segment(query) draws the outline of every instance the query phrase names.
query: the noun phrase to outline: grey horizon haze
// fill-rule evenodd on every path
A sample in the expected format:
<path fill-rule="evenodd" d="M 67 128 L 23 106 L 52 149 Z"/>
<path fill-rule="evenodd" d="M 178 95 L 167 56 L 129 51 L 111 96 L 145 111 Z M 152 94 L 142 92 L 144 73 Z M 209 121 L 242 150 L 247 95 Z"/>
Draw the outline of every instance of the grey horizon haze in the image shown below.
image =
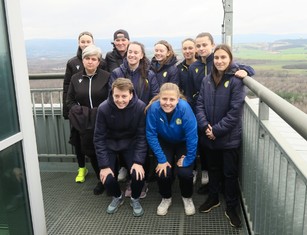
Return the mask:
<path fill-rule="evenodd" d="M 206 31 L 216 35 L 221 35 L 221 26 L 223 22 L 223 7 L 222 0 L 192 0 L 188 1 L 174 0 L 157 0 L 153 1 L 127 0 L 118 1 L 110 0 L 99 1 L 91 0 L 20 0 L 24 37 L 26 40 L 31 39 L 46 38 L 53 39 L 75 39 L 81 31 L 91 31 L 96 39 L 112 38 L 113 32 L 120 28 L 126 29 L 129 33 L 131 38 L 138 37 L 190 37 L 194 38 L 198 33 Z M 305 12 L 307 5 L 306 0 L 294 0 L 290 1 L 284 0 L 233 0 L 233 34 L 247 35 L 250 34 L 286 34 L 307 35 L 307 16 Z"/>

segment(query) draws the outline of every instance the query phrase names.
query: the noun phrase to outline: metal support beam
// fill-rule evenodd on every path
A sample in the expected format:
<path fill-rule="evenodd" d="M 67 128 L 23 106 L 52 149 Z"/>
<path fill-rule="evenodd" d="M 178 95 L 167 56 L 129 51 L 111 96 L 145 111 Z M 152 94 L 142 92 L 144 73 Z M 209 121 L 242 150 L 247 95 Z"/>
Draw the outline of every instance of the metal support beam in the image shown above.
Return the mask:
<path fill-rule="evenodd" d="M 232 47 L 233 43 L 233 4 L 233 0 L 222 0 L 224 12 L 224 15 L 222 27 L 222 42 Z"/>

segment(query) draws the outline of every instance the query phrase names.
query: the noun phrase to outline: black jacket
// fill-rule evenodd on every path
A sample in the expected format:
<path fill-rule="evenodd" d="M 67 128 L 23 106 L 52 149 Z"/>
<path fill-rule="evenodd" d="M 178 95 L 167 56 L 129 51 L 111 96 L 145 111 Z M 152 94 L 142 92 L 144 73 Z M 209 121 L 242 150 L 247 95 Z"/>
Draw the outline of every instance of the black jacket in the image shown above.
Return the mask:
<path fill-rule="evenodd" d="M 69 60 L 68 61 L 66 65 L 66 69 L 63 82 L 63 117 L 66 119 L 68 119 L 68 114 L 69 110 L 66 104 L 67 93 L 68 91 L 70 82 L 73 75 L 79 72 L 84 70 L 84 67 L 82 61 L 82 52 L 79 46 L 77 53 L 78 54 Z M 106 62 L 102 57 L 99 68 L 106 70 L 107 66 L 106 67 Z"/>
<path fill-rule="evenodd" d="M 85 70 L 84 70 L 74 75 L 73 74 L 67 95 L 67 106 L 69 110 L 69 118 L 72 126 L 71 130 L 70 141 L 71 144 L 75 145 L 78 143 L 77 139 L 80 135 L 81 147 L 81 151 L 88 156 L 92 156 L 95 155 L 95 151 L 93 143 L 93 135 L 97 108 L 101 102 L 102 102 L 107 98 L 108 92 L 108 86 L 109 72 L 99 69 L 95 73 L 92 77 L 85 75 Z"/>
<path fill-rule="evenodd" d="M 107 71 L 111 72 L 116 68 L 120 66 L 123 62 L 123 60 L 126 56 L 127 54 L 126 52 L 123 58 L 114 46 L 112 51 L 107 53 L 105 58 L 107 69 Z"/>
<path fill-rule="evenodd" d="M 189 65 L 186 64 L 186 60 L 183 60 L 182 62 L 177 65 L 178 70 L 179 84 L 180 91 L 185 95 L 187 88 L 187 83 L 189 82 L 188 77 L 188 73 Z"/>
<path fill-rule="evenodd" d="M 97 69 L 96 73 L 91 77 L 86 75 L 84 70 L 72 76 L 71 82 L 68 90 L 66 102 L 68 109 L 75 105 L 79 105 L 89 107 L 89 108 L 98 107 L 100 103 L 107 99 L 108 95 L 108 88 L 109 72 L 99 69 Z"/>
<path fill-rule="evenodd" d="M 70 140 L 70 144 L 74 145 L 79 144 L 79 139 L 80 137 L 80 141 L 81 149 L 82 153 L 88 156 L 95 156 L 95 150 L 93 142 L 93 136 L 96 119 L 97 108 L 92 109 L 85 106 L 75 105 L 69 111 L 69 119 L 72 127 L 71 131 Z"/>

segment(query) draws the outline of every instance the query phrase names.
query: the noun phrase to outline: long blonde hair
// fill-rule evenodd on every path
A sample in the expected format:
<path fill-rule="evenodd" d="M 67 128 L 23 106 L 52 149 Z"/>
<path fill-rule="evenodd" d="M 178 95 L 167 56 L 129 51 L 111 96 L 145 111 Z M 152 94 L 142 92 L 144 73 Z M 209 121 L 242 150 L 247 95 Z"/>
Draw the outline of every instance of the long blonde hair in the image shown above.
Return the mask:
<path fill-rule="evenodd" d="M 149 103 L 146 107 L 144 112 L 146 113 L 148 109 L 152 104 L 155 101 L 160 99 L 161 93 L 165 92 L 166 91 L 175 91 L 179 98 L 186 100 L 185 96 L 181 93 L 179 87 L 175 83 L 167 82 L 168 83 L 164 83 L 160 88 L 160 90 L 158 94 L 151 99 Z"/>

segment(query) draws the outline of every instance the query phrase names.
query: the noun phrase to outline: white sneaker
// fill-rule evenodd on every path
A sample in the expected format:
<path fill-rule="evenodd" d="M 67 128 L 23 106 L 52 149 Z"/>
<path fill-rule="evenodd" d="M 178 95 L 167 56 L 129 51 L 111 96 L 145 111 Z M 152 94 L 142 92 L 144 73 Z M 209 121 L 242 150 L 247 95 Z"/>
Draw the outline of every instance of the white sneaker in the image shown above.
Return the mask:
<path fill-rule="evenodd" d="M 208 184 L 209 180 L 208 171 L 204 170 L 202 172 L 201 184 L 204 185 Z"/>
<path fill-rule="evenodd" d="M 195 170 L 193 170 L 193 184 L 195 184 L 197 179 L 197 171 Z"/>
<path fill-rule="evenodd" d="M 118 174 L 118 181 L 125 181 L 127 176 L 127 169 L 125 167 L 121 167 Z"/>
<path fill-rule="evenodd" d="M 195 213 L 195 208 L 192 198 L 186 198 L 182 197 L 183 202 L 185 211 L 185 214 L 189 216 L 192 215 L 196 214 Z"/>
<path fill-rule="evenodd" d="M 172 203 L 172 198 L 162 198 L 162 200 L 157 209 L 157 215 L 161 215 L 162 216 L 167 214 L 169 206 L 170 207 Z"/>

